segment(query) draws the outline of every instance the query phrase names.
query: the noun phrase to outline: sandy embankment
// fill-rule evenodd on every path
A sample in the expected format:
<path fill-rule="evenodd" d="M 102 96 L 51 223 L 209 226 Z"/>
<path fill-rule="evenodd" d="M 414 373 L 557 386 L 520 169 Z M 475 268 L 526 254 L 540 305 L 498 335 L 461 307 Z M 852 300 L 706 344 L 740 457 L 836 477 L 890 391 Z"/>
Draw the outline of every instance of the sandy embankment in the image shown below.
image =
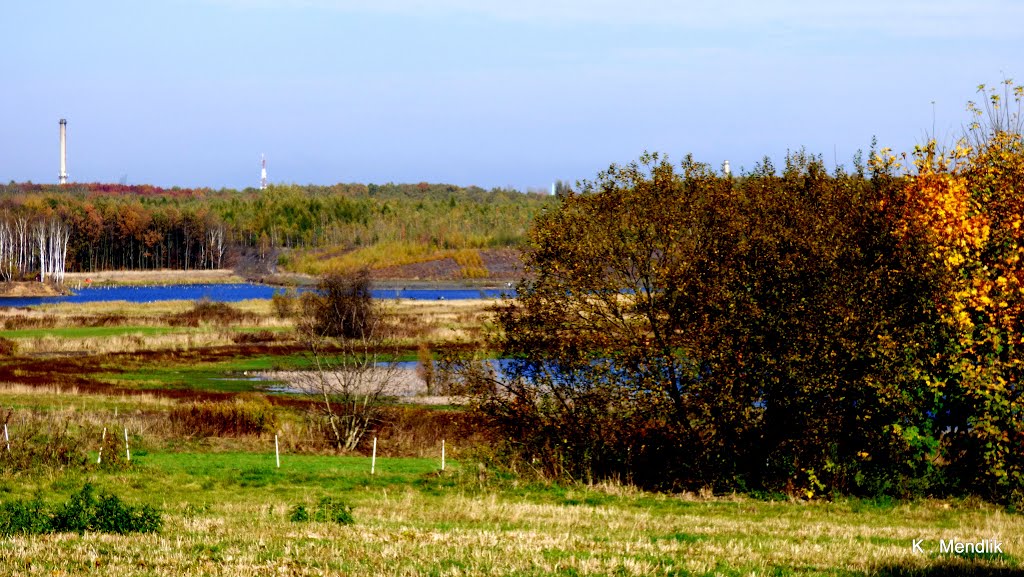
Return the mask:
<path fill-rule="evenodd" d="M 377 368 L 362 374 L 356 372 L 332 371 L 324 372 L 323 382 L 315 371 L 271 371 L 258 373 L 259 378 L 282 383 L 281 387 L 273 387 L 276 391 L 322 395 L 321 385 L 338 393 L 342 389 L 349 389 L 363 393 L 371 393 L 379 389 L 383 396 L 393 397 L 400 402 L 419 404 L 461 404 L 466 401 L 460 397 L 444 396 L 428 396 L 426 384 L 414 368 L 394 367 L 390 368 Z"/>
<path fill-rule="evenodd" d="M 64 294 L 54 286 L 36 281 L 29 282 L 8 282 L 0 283 L 0 298 L 46 297 L 51 296 L 58 296 Z"/>

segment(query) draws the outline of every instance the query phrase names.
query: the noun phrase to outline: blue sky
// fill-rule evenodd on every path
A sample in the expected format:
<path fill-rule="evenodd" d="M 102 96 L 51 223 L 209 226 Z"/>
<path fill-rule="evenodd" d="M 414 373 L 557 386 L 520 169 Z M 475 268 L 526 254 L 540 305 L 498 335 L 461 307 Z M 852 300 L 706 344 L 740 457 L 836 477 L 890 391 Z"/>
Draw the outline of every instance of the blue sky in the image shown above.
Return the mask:
<path fill-rule="evenodd" d="M 847 2 L 791 1 L 434 0 L 212 0 L 38 1 L 5 3 L 0 41 L 0 181 L 55 182 L 58 170 L 58 119 L 68 118 L 69 172 L 73 181 L 238 188 L 258 185 L 260 153 L 266 153 L 271 182 L 330 184 L 340 182 L 435 182 L 545 190 L 554 179 L 592 178 L 609 164 L 633 161 L 645 150 L 665 152 L 677 160 L 687 153 L 716 166 L 728 158 L 734 170 L 749 168 L 766 155 L 780 163 L 787 150 L 802 147 L 845 164 L 876 135 L 881 145 L 907 151 L 933 130 L 944 140 L 958 134 L 977 85 L 1020 76 L 1024 3 L 1016 0 Z"/>

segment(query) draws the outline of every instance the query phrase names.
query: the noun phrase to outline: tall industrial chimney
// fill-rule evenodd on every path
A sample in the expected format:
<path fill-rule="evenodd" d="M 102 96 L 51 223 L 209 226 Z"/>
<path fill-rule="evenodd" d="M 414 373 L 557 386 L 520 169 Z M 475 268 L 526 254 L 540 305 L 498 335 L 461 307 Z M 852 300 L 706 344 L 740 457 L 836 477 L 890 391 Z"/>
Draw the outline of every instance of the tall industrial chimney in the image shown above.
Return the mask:
<path fill-rule="evenodd" d="M 261 155 L 261 180 L 260 189 L 264 191 L 267 187 L 267 175 L 265 155 Z"/>
<path fill-rule="evenodd" d="M 66 132 L 67 120 L 62 118 L 59 122 L 60 128 L 60 163 L 59 184 L 67 184 L 68 180 L 67 168 L 66 163 L 67 159 L 66 150 Z"/>

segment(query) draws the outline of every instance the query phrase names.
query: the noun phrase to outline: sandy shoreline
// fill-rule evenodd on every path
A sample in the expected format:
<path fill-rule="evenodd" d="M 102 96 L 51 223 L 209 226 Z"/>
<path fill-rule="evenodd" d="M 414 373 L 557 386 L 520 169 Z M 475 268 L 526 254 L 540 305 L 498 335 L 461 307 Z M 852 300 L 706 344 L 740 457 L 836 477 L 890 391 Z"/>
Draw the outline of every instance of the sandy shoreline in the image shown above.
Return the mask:
<path fill-rule="evenodd" d="M 380 387 L 382 396 L 392 397 L 400 402 L 420 404 L 441 405 L 464 404 L 466 400 L 460 397 L 437 395 L 427 395 L 426 382 L 421 378 L 416 370 L 411 368 L 394 367 L 389 369 L 375 369 L 370 373 L 356 379 L 347 379 L 339 372 L 328 372 L 324 380 L 326 387 L 337 387 L 352 386 L 355 390 L 372 391 Z M 320 394 L 316 373 L 312 371 L 268 371 L 255 374 L 262 379 L 283 384 L 271 388 L 275 391 L 297 394 Z"/>

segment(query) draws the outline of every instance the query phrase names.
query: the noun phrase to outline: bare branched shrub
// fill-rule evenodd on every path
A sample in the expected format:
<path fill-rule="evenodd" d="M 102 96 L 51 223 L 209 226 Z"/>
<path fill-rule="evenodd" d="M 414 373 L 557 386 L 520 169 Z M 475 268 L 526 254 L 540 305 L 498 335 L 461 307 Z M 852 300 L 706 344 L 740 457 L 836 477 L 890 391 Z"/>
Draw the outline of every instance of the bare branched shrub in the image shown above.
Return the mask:
<path fill-rule="evenodd" d="M 333 446 L 340 450 L 349 451 L 356 449 L 364 435 L 378 426 L 382 419 L 380 404 L 387 397 L 398 393 L 404 371 L 394 362 L 395 354 L 390 348 L 381 326 L 381 319 L 372 300 L 368 273 L 364 270 L 352 275 L 331 274 L 323 279 L 316 294 L 308 293 L 303 296 L 302 316 L 298 324 L 299 335 L 309 354 L 313 370 L 301 373 L 295 386 L 315 401 L 315 419 L 319 421 Z"/>
<path fill-rule="evenodd" d="M 404 371 L 393 361 L 394 353 L 384 354 L 381 339 L 367 337 L 358 339 L 340 339 L 328 349 L 323 343 L 307 341 L 314 368 L 301 374 L 296 385 L 303 393 L 317 401 L 314 410 L 325 425 L 324 429 L 335 448 L 345 451 L 355 450 L 364 435 L 378 426 L 382 417 L 380 406 L 385 399 L 396 394 Z"/>

